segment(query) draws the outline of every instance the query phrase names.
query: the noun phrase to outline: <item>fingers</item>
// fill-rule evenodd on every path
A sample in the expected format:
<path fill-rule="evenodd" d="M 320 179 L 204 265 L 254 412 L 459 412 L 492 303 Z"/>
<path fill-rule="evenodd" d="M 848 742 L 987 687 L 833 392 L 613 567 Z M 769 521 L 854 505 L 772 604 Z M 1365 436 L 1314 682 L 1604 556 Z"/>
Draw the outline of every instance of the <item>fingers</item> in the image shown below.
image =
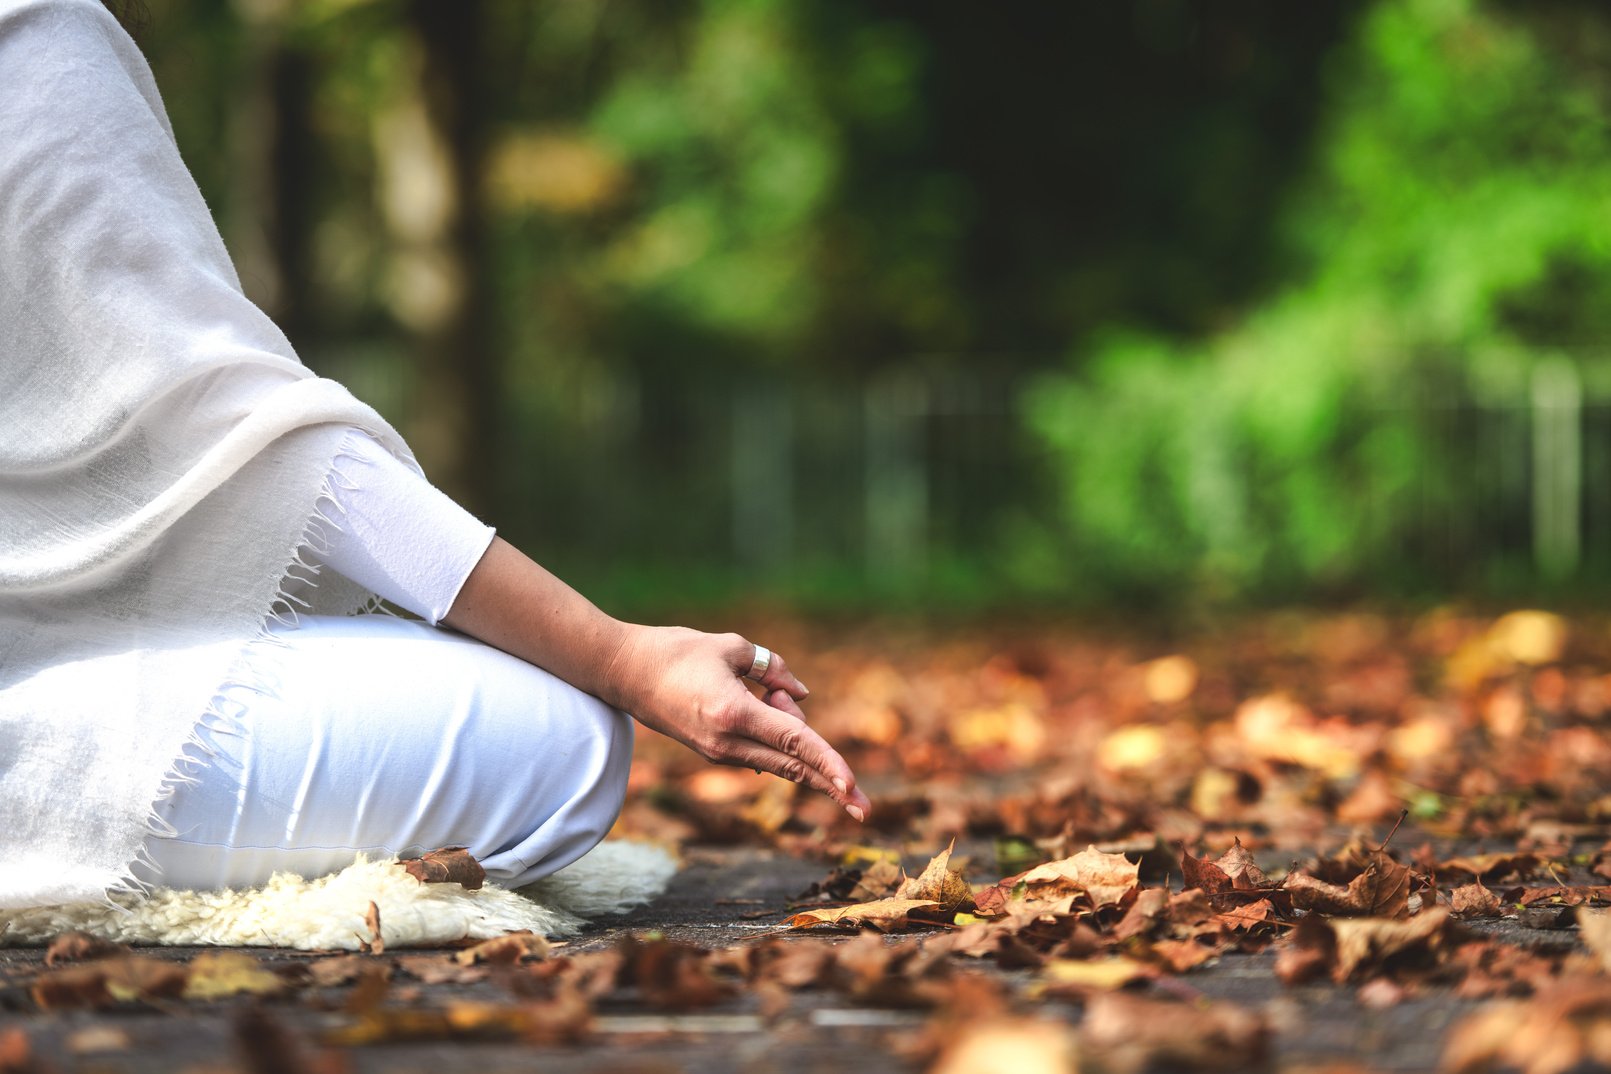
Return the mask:
<path fill-rule="evenodd" d="M 754 680 L 766 690 L 781 689 L 797 700 L 802 700 L 809 695 L 809 690 L 790 671 L 784 658 L 776 652 L 771 652 L 768 667 Z M 729 662 L 739 676 L 748 678 L 758 651 L 757 646 L 736 634 L 724 636 Z"/>
<path fill-rule="evenodd" d="M 842 757 L 813 729 L 804 722 L 803 714 L 794 700 L 785 690 L 779 689 L 767 693 L 764 705 L 758 702 L 747 709 L 737 731 L 749 743 L 738 745 L 740 751 L 759 747 L 769 763 L 760 766 L 788 778 L 805 782 L 833 798 L 856 820 L 864 821 L 871 809 L 870 800 L 857 788 L 854 774 Z M 786 771 L 774 766 L 784 764 Z"/>
<path fill-rule="evenodd" d="M 809 691 L 792 673 L 781 655 L 774 652 L 769 666 L 764 674 L 757 680 L 762 687 L 768 690 L 781 690 L 794 700 L 803 700 L 809 695 Z"/>

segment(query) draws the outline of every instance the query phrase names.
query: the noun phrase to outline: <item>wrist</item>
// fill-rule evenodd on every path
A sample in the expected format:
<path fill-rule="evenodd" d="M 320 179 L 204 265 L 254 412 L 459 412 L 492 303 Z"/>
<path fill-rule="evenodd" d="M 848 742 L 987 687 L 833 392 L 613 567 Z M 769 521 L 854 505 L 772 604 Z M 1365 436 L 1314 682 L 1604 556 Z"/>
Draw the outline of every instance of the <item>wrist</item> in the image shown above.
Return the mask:
<path fill-rule="evenodd" d="M 606 616 L 606 623 L 601 632 L 600 652 L 606 654 L 601 666 L 600 680 L 592 692 L 609 705 L 635 715 L 645 677 L 642 671 L 644 634 L 650 629 L 640 625 L 628 623 Z"/>

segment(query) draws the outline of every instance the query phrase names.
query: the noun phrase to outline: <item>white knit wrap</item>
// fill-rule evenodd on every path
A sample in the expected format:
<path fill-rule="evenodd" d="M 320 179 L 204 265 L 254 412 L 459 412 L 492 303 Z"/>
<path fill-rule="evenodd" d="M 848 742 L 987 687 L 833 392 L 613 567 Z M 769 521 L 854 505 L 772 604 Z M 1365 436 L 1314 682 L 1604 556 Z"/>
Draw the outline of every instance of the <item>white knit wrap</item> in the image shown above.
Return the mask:
<path fill-rule="evenodd" d="M 247 300 L 202 197 L 182 161 L 151 74 L 133 42 L 95 0 L 0 0 L 0 908 L 81 902 L 124 886 L 177 758 L 246 644 L 259 635 L 300 546 L 319 522 L 319 504 L 346 429 L 360 427 L 413 466 L 405 443 L 374 411 L 301 365 L 281 332 Z M 351 612 L 367 597 L 332 574 L 310 595 L 317 612 Z M 205 644 L 220 655 L 201 668 L 190 649 Z"/>

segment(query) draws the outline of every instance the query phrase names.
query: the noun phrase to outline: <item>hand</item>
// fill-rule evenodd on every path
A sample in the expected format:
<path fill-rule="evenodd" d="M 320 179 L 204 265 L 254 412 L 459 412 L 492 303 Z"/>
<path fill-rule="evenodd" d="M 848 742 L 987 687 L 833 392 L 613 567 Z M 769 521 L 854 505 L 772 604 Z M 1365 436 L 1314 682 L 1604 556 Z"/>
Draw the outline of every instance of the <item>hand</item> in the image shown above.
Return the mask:
<path fill-rule="evenodd" d="M 712 762 L 756 769 L 806 784 L 834 799 L 855 821 L 864 821 L 872 806 L 843 758 L 806 723 L 798 702 L 809 694 L 776 653 L 760 683 L 764 697 L 758 698 L 745 685 L 742 676 L 750 669 L 756 648 L 737 634 L 712 635 L 684 628 L 630 627 L 609 666 L 610 702 L 626 710 L 646 726 L 678 740 Z"/>

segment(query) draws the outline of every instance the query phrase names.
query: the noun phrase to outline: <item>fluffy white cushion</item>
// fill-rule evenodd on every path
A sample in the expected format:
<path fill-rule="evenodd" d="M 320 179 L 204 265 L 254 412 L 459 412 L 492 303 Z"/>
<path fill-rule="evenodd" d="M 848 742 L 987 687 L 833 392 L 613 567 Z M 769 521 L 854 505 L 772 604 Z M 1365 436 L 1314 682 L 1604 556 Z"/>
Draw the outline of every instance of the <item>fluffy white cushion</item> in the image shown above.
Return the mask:
<path fill-rule="evenodd" d="M 607 841 L 561 872 L 517 892 L 490 885 L 473 892 L 454 884 L 421 884 L 392 861 L 369 861 L 361 856 L 343 872 L 313 880 L 282 873 L 255 890 L 201 892 L 158 889 L 146 895 L 121 895 L 107 901 L 0 911 L 0 945 L 40 944 L 65 931 L 78 930 L 123 943 L 167 945 L 268 946 L 308 950 L 357 949 L 372 936 L 365 919 L 371 902 L 379 908 L 382 938 L 387 948 L 433 946 L 464 939 L 485 939 L 524 928 L 553 938 L 575 934 L 590 918 L 624 911 L 653 899 L 665 889 L 677 866 L 674 857 L 656 846 L 623 841 Z"/>

